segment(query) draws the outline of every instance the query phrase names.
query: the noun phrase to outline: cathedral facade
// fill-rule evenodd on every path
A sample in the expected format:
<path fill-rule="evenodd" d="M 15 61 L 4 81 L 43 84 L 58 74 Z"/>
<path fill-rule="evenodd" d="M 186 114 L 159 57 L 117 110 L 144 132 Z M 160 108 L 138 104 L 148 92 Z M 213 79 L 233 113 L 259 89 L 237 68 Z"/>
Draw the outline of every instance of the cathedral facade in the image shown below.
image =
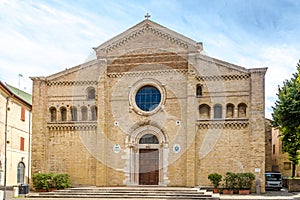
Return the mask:
<path fill-rule="evenodd" d="M 136 25 L 95 48 L 96 57 L 90 61 L 46 77 L 32 77 L 33 83 L 32 174 L 40 172 L 69 173 L 73 185 L 120 186 L 145 185 L 174 186 L 189 186 L 210 185 L 207 175 L 211 173 L 218 173 L 223 175 L 227 172 L 253 172 L 263 185 L 265 165 L 264 79 L 267 68 L 256 68 L 248 69 L 204 55 L 202 44 L 169 29 L 148 19 L 146 19 Z"/>

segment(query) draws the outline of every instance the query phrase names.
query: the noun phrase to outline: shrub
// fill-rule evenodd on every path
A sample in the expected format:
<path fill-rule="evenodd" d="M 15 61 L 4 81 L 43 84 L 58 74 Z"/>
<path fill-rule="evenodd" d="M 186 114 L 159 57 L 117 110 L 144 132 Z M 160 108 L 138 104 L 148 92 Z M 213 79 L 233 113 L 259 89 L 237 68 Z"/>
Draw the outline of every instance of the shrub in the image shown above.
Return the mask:
<path fill-rule="evenodd" d="M 227 190 L 232 190 L 236 188 L 237 184 L 237 174 L 236 174 L 232 172 L 227 172 L 224 178 L 225 184 L 224 188 L 229 189 Z"/>
<path fill-rule="evenodd" d="M 38 174 L 34 174 L 32 178 L 33 182 L 33 187 L 34 185 L 35 190 L 44 190 L 49 191 L 49 188 L 52 188 L 63 189 L 71 187 L 70 178 L 68 174 L 56 174 L 56 175 L 49 173 L 36 173 Z"/>
<path fill-rule="evenodd" d="M 32 178 L 33 180 L 33 185 L 36 190 L 40 190 L 42 189 L 47 190 L 54 185 L 55 185 L 55 183 L 53 179 L 54 175 L 50 173 L 51 174 L 45 173 L 46 174 L 40 173 L 36 173 L 38 174 L 34 174 Z"/>
<path fill-rule="evenodd" d="M 54 180 L 56 184 L 57 189 L 63 189 L 71 187 L 70 176 L 67 174 L 58 174 L 54 176 Z"/>
<path fill-rule="evenodd" d="M 218 187 L 220 182 L 222 179 L 222 175 L 215 173 L 211 173 L 213 174 L 209 174 L 208 177 L 208 178 L 214 186 L 214 187 Z"/>
<path fill-rule="evenodd" d="M 255 179 L 255 175 L 253 173 L 247 172 L 249 173 L 238 173 L 237 176 L 237 181 L 239 189 L 250 189 L 252 186 L 253 182 Z"/>

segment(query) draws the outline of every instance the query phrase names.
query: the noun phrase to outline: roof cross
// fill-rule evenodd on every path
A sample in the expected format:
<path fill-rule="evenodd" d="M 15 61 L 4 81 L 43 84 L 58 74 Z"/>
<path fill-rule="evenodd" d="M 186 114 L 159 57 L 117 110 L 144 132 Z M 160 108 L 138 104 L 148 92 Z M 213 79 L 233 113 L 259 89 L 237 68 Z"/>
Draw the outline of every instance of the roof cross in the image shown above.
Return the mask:
<path fill-rule="evenodd" d="M 147 13 L 146 12 L 145 18 L 148 19 L 152 16 L 150 15 Z"/>

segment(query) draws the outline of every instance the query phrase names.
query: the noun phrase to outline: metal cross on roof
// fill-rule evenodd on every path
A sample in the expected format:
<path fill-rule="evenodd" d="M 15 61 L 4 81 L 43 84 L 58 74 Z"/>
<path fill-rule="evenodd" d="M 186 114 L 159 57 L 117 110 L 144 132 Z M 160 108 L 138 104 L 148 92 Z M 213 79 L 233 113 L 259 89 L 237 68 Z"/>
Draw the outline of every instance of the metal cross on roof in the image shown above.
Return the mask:
<path fill-rule="evenodd" d="M 148 19 L 152 16 L 150 15 L 147 13 L 146 12 L 145 18 Z"/>

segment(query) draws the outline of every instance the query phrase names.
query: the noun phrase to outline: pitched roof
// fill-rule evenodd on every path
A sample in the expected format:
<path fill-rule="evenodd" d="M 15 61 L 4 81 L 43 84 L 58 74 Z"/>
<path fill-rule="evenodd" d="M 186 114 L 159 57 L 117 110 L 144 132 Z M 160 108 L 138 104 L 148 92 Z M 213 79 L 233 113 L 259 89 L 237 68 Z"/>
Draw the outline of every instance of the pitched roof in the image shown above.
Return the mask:
<path fill-rule="evenodd" d="M 12 93 L 20 98 L 29 104 L 32 105 L 32 95 L 25 92 L 21 90 L 6 83 L 5 84 L 6 86 Z"/>
<path fill-rule="evenodd" d="M 203 50 L 203 48 L 202 43 L 199 43 L 181 34 L 167 28 L 163 26 L 148 19 L 146 19 L 121 33 L 105 42 L 97 47 L 94 48 L 95 51 L 99 51 L 103 50 L 106 51 L 112 48 L 117 47 L 123 45 L 129 41 L 130 39 L 134 38 L 139 34 L 147 30 L 151 30 L 151 32 L 160 36 L 166 39 L 166 38 L 172 41 L 176 41 L 177 44 L 185 45 L 188 46 L 193 47 L 196 49 Z"/>

